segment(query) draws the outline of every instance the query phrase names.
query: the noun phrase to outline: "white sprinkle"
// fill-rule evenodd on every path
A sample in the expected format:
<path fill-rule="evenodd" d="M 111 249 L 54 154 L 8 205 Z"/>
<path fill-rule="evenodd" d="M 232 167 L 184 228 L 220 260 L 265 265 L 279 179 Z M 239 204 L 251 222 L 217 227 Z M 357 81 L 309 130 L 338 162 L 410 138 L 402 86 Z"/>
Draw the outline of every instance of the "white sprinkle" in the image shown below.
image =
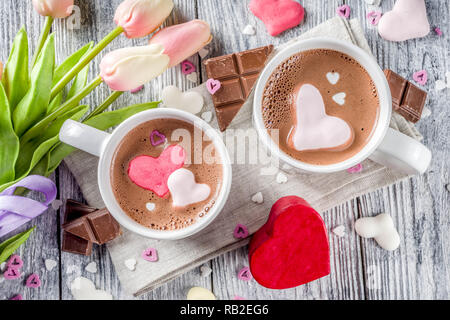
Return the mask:
<path fill-rule="evenodd" d="M 198 53 L 200 55 L 201 59 L 203 59 L 209 54 L 209 50 L 204 48 L 203 48 L 199 50 Z"/>
<path fill-rule="evenodd" d="M 153 211 L 155 208 L 156 207 L 155 203 L 148 202 L 147 204 L 146 202 L 146 209 L 150 211 Z"/>
<path fill-rule="evenodd" d="M 64 203 L 61 200 L 57 199 L 55 199 L 51 204 L 51 205 L 54 210 L 58 210 L 61 206 Z"/>
<path fill-rule="evenodd" d="M 345 104 L 346 93 L 342 92 L 335 94 L 332 98 L 337 104 L 341 105 L 341 106 Z"/>
<path fill-rule="evenodd" d="M 276 177 L 276 181 L 277 183 L 282 184 L 286 183 L 288 180 L 287 176 L 284 173 L 280 172 L 279 172 Z"/>
<path fill-rule="evenodd" d="M 332 230 L 333 233 L 339 237 L 341 237 L 345 236 L 346 232 L 345 227 L 342 225 L 340 225 L 338 226 L 333 229 Z"/>
<path fill-rule="evenodd" d="M 186 76 L 187 80 L 191 81 L 189 82 L 197 83 L 198 81 L 198 77 L 196 72 L 194 72 L 190 73 L 190 74 Z"/>
<path fill-rule="evenodd" d="M 51 271 L 57 266 L 57 262 L 55 260 L 51 259 L 47 259 L 43 262 L 45 263 L 45 268 L 46 266 L 47 271 Z"/>
<path fill-rule="evenodd" d="M 339 81 L 340 75 L 339 73 L 335 72 L 328 72 L 326 75 L 327 80 L 333 85 L 334 85 Z"/>
<path fill-rule="evenodd" d="M 246 25 L 242 31 L 243 34 L 248 35 L 255 35 L 256 31 L 255 33 L 255 28 L 251 25 L 247 25 L 247 27 Z"/>
<path fill-rule="evenodd" d="M 209 122 L 212 120 L 212 113 L 211 111 L 207 111 L 203 113 L 202 112 L 201 117 L 204 121 Z"/>
<path fill-rule="evenodd" d="M 263 198 L 263 194 L 260 192 L 258 192 L 252 196 L 251 199 L 254 202 L 259 204 L 263 203 L 264 199 Z"/>
<path fill-rule="evenodd" d="M 135 271 L 137 262 L 136 259 L 130 258 L 132 259 L 128 259 L 124 261 L 125 266 L 131 271 Z"/>
<path fill-rule="evenodd" d="M 200 271 L 201 273 L 201 277 L 205 277 L 209 276 L 212 272 L 212 269 L 209 267 L 205 265 L 204 265 L 202 267 L 201 265 Z"/>
<path fill-rule="evenodd" d="M 96 262 L 92 262 L 88 264 L 85 269 L 88 272 L 93 273 L 97 273 L 97 266 Z"/>

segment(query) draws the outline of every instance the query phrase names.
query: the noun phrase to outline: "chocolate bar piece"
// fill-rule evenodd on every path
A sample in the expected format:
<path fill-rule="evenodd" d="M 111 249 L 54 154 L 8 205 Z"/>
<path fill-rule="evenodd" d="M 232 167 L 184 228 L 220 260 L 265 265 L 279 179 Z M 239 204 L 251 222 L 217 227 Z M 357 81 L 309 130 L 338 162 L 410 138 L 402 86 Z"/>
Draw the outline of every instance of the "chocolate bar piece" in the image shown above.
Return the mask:
<path fill-rule="evenodd" d="M 391 70 L 387 69 L 384 71 L 390 87 L 393 105 L 393 109 L 400 114 L 407 120 L 415 123 L 420 120 L 424 106 L 426 101 L 427 93 Z"/>
<path fill-rule="evenodd" d="M 89 256 L 92 252 L 92 248 L 93 246 L 92 242 L 81 238 L 74 235 L 66 231 L 63 231 L 62 251 Z"/>
<path fill-rule="evenodd" d="M 103 244 L 110 241 L 114 239 L 120 235 L 120 227 L 116 220 L 114 219 L 106 208 L 95 211 L 86 217 L 99 244 Z"/>
<path fill-rule="evenodd" d="M 75 220 L 89 213 L 93 212 L 97 210 L 97 208 L 91 207 L 86 205 L 82 203 L 71 199 L 67 199 L 66 201 L 64 223 L 70 222 Z"/>
<path fill-rule="evenodd" d="M 80 218 L 70 222 L 63 225 L 63 228 L 65 231 L 91 242 L 98 243 L 95 234 L 94 234 L 88 221 L 89 220 L 84 217 Z"/>
<path fill-rule="evenodd" d="M 221 87 L 212 97 L 220 130 L 224 131 L 230 124 L 248 97 L 261 71 L 264 67 L 269 55 L 273 49 L 273 45 L 263 47 L 218 57 L 212 58 L 205 61 L 206 72 L 208 77 L 217 80 L 221 81 Z"/>

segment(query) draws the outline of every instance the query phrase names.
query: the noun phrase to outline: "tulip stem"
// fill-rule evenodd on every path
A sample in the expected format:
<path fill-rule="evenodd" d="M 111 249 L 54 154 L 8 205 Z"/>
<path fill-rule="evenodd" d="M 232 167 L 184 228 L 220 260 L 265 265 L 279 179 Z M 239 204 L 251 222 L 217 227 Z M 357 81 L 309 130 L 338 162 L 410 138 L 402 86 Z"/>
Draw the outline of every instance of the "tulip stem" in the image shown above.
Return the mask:
<path fill-rule="evenodd" d="M 95 108 L 87 117 L 84 121 L 85 121 L 101 113 L 106 109 L 125 92 L 121 91 L 113 91 L 109 97 L 100 105 Z"/>
<path fill-rule="evenodd" d="M 31 68 L 33 68 L 45 43 L 47 39 L 50 32 L 51 27 L 54 20 L 54 18 L 50 16 L 46 16 L 45 23 L 40 35 L 36 49 L 33 56 L 31 64 Z"/>
<path fill-rule="evenodd" d="M 20 139 L 21 143 L 24 143 L 42 134 L 50 123 L 59 117 L 78 105 L 81 100 L 91 92 L 98 86 L 103 82 L 100 76 L 98 76 L 81 90 L 81 91 L 70 99 L 65 102 L 55 110 L 41 120 L 27 131 Z"/>
<path fill-rule="evenodd" d="M 125 31 L 122 27 L 118 26 L 111 32 L 93 48 L 89 51 L 87 55 L 85 56 L 52 88 L 51 95 L 51 100 L 60 92 L 61 92 L 66 85 L 94 58 L 112 41 L 122 33 Z"/>

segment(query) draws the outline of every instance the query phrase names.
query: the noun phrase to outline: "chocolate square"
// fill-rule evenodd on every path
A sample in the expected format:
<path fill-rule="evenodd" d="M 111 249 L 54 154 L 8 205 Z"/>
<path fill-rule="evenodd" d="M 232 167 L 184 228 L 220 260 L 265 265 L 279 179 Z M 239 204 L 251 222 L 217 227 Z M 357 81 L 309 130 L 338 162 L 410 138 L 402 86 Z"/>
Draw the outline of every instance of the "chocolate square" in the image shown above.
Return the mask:
<path fill-rule="evenodd" d="M 106 208 L 97 211 L 88 215 L 87 218 L 94 234 L 99 244 L 103 244 L 112 240 L 116 238 L 120 233 L 120 227 L 116 220 L 112 216 Z"/>
<path fill-rule="evenodd" d="M 68 223 L 63 224 L 63 229 L 67 232 L 84 239 L 95 243 L 99 243 L 98 242 L 93 232 L 89 223 L 86 218 L 87 217 L 82 217 L 80 218 L 75 220 Z"/>
<path fill-rule="evenodd" d="M 92 251 L 93 244 L 89 241 L 76 236 L 72 234 L 65 231 L 63 231 L 62 251 L 71 253 L 84 255 L 87 256 L 91 255 Z"/>

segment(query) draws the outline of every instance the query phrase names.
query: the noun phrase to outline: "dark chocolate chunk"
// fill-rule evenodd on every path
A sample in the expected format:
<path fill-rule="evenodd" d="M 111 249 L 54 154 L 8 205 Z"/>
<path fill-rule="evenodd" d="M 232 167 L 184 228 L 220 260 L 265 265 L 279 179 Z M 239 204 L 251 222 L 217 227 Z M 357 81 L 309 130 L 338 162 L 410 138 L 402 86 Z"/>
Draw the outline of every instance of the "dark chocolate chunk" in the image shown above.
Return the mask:
<path fill-rule="evenodd" d="M 99 244 L 103 244 L 110 241 L 114 239 L 120 235 L 120 227 L 116 220 L 112 216 L 106 208 L 90 213 L 87 217 L 87 221 L 88 220 L 96 239 Z"/>
<path fill-rule="evenodd" d="M 64 231 L 63 232 L 62 251 L 71 253 L 84 255 L 88 256 L 91 255 L 92 251 L 92 246 L 93 246 L 92 242 L 81 238 L 74 235 L 68 232 Z"/>
<path fill-rule="evenodd" d="M 269 55 L 273 49 L 273 45 L 263 47 L 218 57 L 212 58 L 205 61 L 206 71 L 208 78 L 212 78 L 221 82 L 221 87 L 212 97 L 220 130 L 223 131 L 228 127 L 248 97 L 262 69 L 263 69 Z"/>
<path fill-rule="evenodd" d="M 97 210 L 97 208 L 91 207 L 84 204 L 80 202 L 70 199 L 69 198 L 66 202 L 65 210 L 64 223 L 67 223 L 75 220 L 89 213 L 93 212 Z"/>

